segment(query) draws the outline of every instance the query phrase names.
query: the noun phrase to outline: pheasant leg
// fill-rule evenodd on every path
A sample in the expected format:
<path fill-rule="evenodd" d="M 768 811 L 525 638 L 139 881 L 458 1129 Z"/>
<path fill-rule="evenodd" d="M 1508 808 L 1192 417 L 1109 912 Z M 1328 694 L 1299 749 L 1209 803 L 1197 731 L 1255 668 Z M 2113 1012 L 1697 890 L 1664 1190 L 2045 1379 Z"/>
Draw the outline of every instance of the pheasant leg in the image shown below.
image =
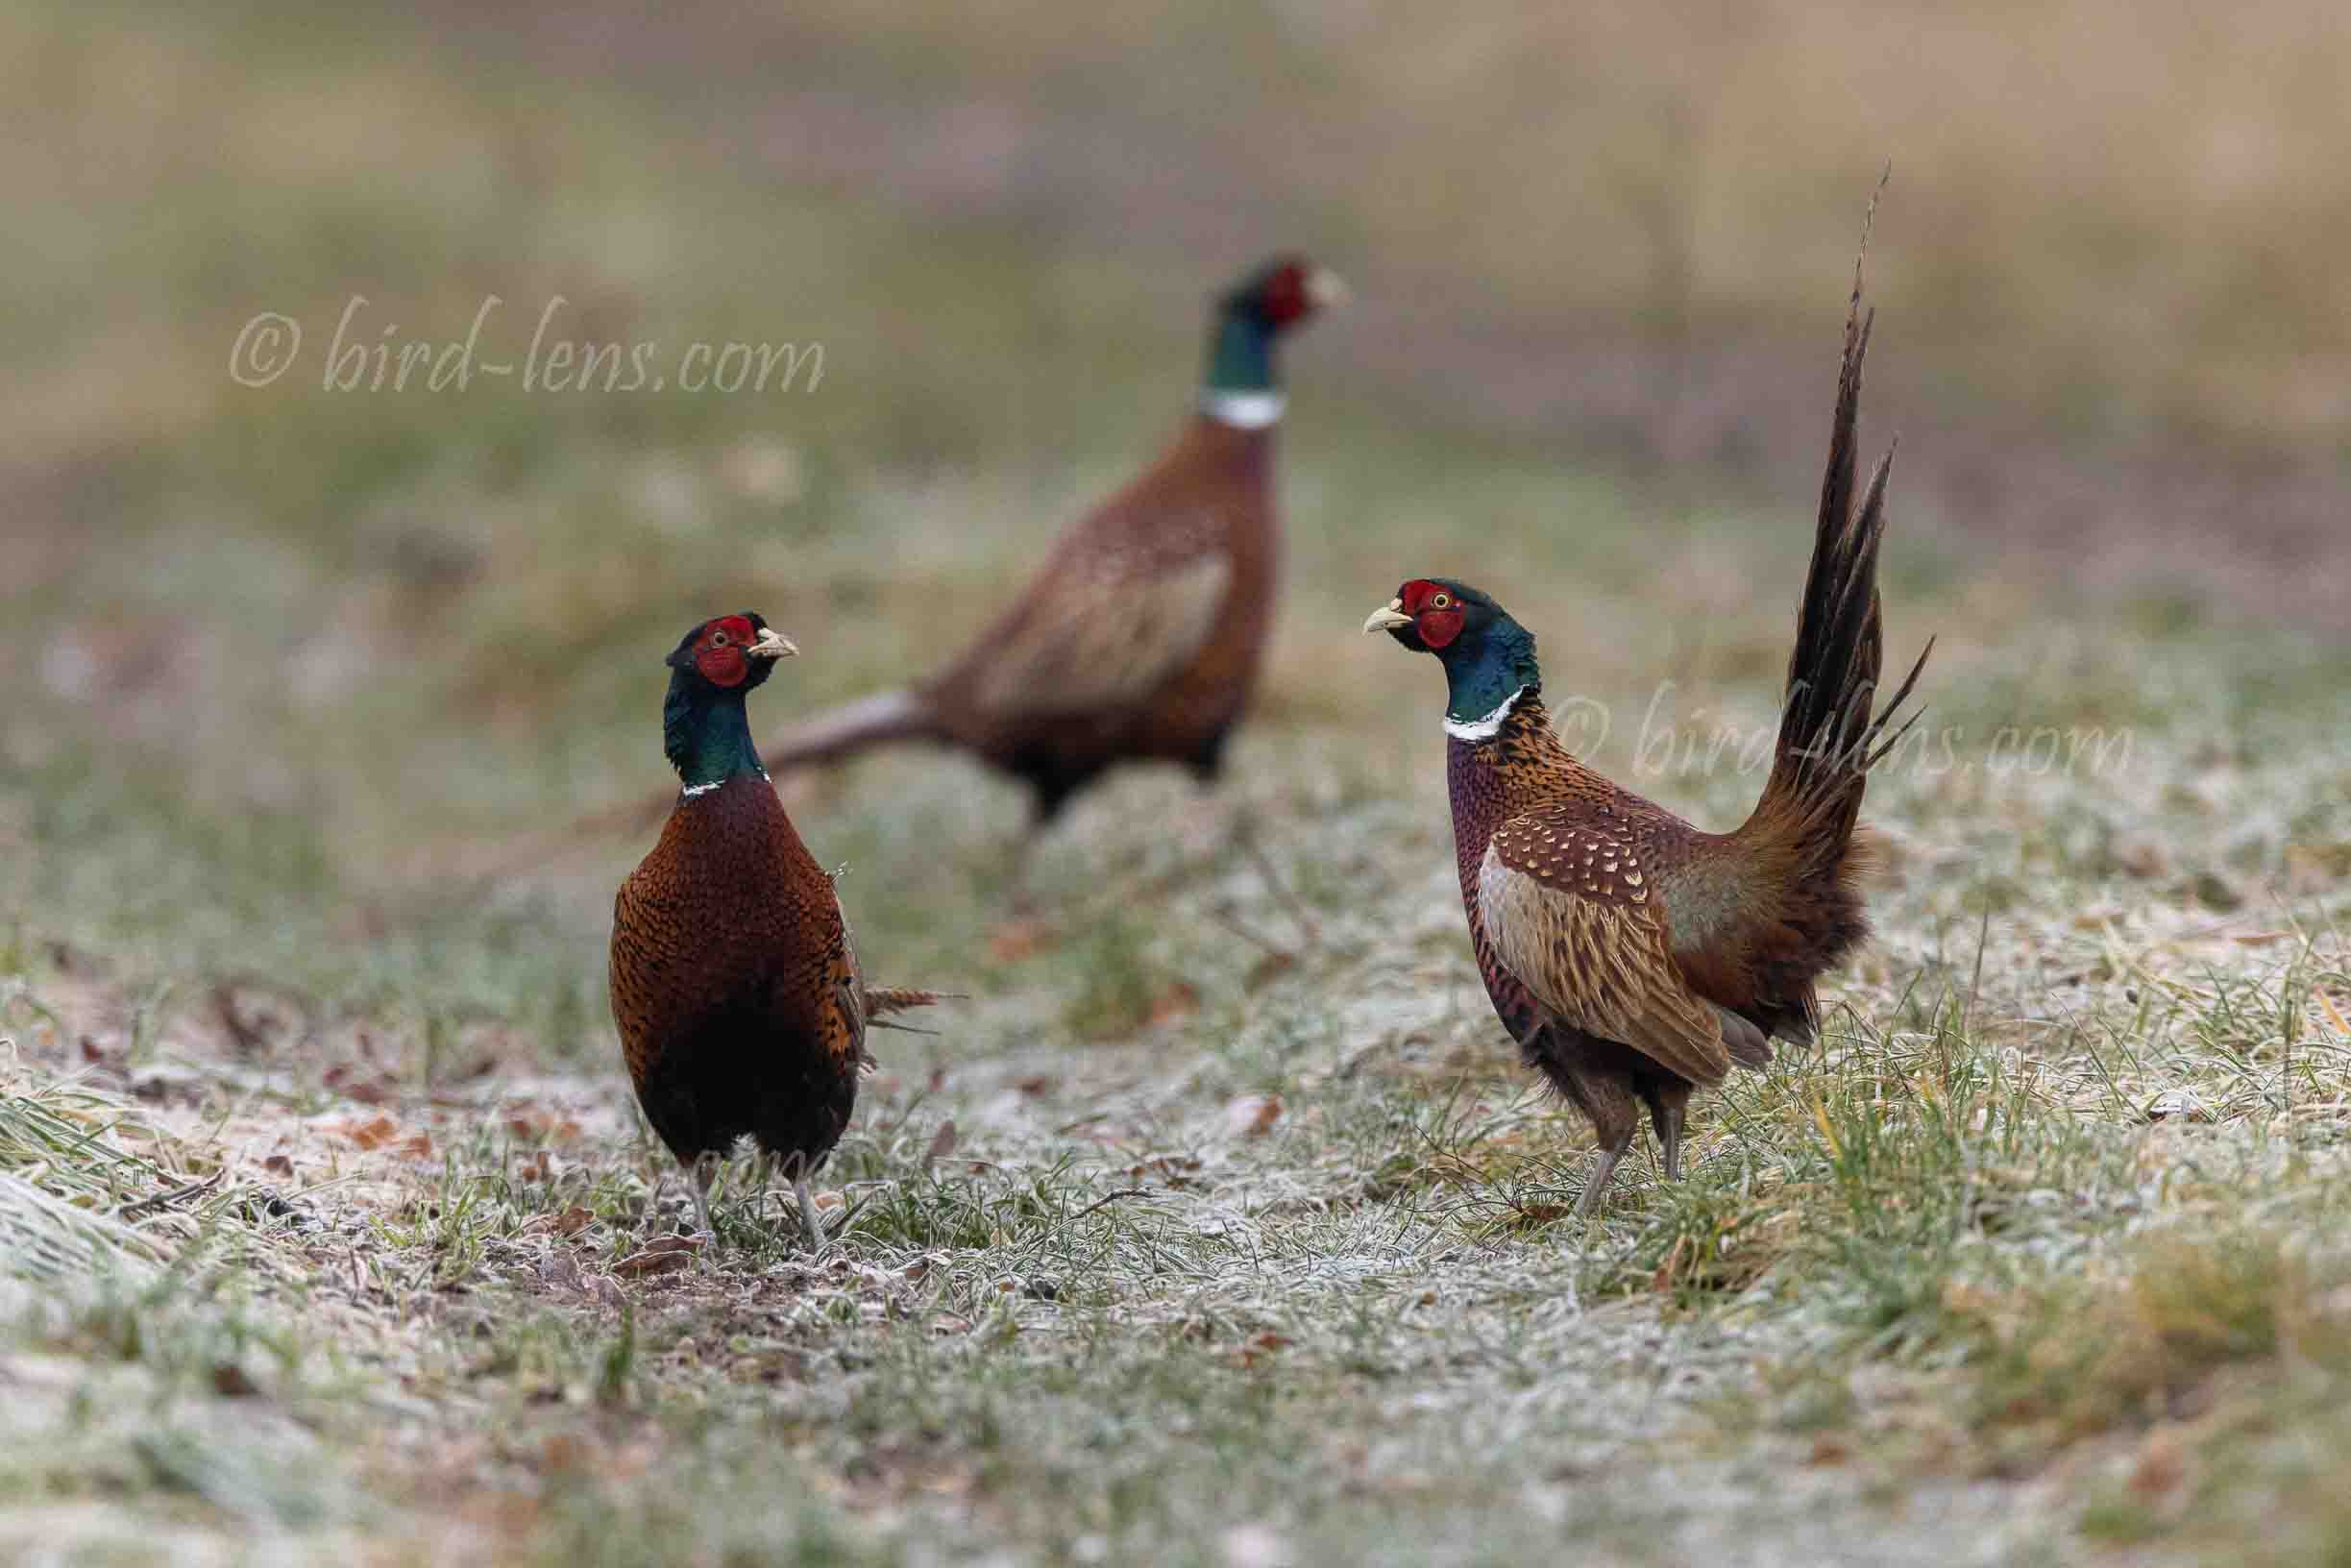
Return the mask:
<path fill-rule="evenodd" d="M 793 1184 L 802 1228 L 812 1250 L 821 1251 L 826 1239 L 820 1217 L 805 1176 L 796 1176 Z"/>
<path fill-rule="evenodd" d="M 697 1234 L 710 1237 L 715 1240 L 715 1233 L 708 1207 L 707 1192 L 715 1171 L 715 1164 L 708 1155 L 697 1159 L 688 1172 L 689 1185 L 697 1220 Z"/>
<path fill-rule="evenodd" d="M 1602 1151 L 1595 1169 L 1579 1201 L 1576 1212 L 1578 1218 L 1589 1218 L 1599 1211 L 1619 1163 L 1627 1152 L 1638 1126 L 1629 1129 L 1616 1145 Z"/>

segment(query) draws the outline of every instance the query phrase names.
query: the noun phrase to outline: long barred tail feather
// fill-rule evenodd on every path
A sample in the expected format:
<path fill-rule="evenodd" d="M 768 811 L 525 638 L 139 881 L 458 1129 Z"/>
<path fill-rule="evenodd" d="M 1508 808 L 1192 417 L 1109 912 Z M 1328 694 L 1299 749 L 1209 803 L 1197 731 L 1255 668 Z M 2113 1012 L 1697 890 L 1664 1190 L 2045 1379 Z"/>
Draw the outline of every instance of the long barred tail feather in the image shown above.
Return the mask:
<path fill-rule="evenodd" d="M 878 1029 L 936 1037 L 939 1031 L 889 1020 L 888 1015 L 932 1005 L 944 1001 L 968 999 L 967 993 L 914 988 L 861 986 L 859 992 L 865 1029 L 869 1031 Z M 878 1068 L 878 1061 L 869 1049 L 861 1047 L 859 1068 L 861 1075 L 869 1074 Z"/>
<path fill-rule="evenodd" d="M 771 772 L 823 762 L 894 740 L 929 738 L 937 732 L 936 717 L 927 699 L 912 690 L 897 690 L 850 702 L 802 723 L 762 752 L 762 761 Z"/>
<path fill-rule="evenodd" d="M 762 762 L 771 772 L 824 761 L 891 740 L 931 738 L 936 732 L 936 718 L 927 701 L 910 690 L 899 690 L 847 703 L 803 723 L 763 752 Z M 502 876 L 535 866 L 577 844 L 609 836 L 641 837 L 654 829 L 677 802 L 677 791 L 673 785 L 635 800 L 580 816 L 559 829 L 538 835 L 521 848 L 496 860 L 493 874 Z"/>
<path fill-rule="evenodd" d="M 865 1018 L 870 1023 L 891 1014 L 934 1005 L 943 1001 L 968 999 L 967 993 L 914 988 L 877 987 L 867 986 L 862 991 Z"/>
<path fill-rule="evenodd" d="M 1814 548 L 1800 605 L 1773 771 L 1744 834 L 1793 842 L 1799 883 L 1835 876 L 1847 862 L 1870 769 L 1891 752 L 1919 714 L 1901 715 L 1932 649 L 1931 639 L 1887 703 L 1874 710 L 1882 658 L 1881 613 L 1875 579 L 1893 451 L 1880 457 L 1855 505 L 1856 427 L 1861 380 L 1874 312 L 1862 310 L 1862 264 L 1857 258 L 1844 337 L 1836 406 Z"/>

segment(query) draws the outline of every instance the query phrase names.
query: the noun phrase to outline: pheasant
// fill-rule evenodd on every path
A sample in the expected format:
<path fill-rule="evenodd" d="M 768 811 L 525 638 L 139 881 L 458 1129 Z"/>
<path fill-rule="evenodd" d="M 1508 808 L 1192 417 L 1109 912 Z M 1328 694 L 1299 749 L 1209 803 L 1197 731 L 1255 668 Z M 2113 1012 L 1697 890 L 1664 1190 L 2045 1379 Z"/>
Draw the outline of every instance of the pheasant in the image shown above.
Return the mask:
<path fill-rule="evenodd" d="M 807 1179 L 837 1144 L 853 1110 L 868 1024 L 887 1013 L 937 1001 L 938 992 L 865 988 L 834 886 L 804 846 L 762 767 L 750 736 L 745 699 L 796 647 L 754 613 L 711 619 L 688 632 L 666 661 L 672 673 L 664 712 L 665 751 L 684 784 L 658 842 L 618 891 L 610 953 L 610 1002 L 632 1081 L 649 1124 L 689 1173 L 699 1230 L 710 1232 L 706 1191 L 714 1164 L 747 1133 L 792 1179 L 803 1229 L 813 1245 L 823 1237 Z"/>
<path fill-rule="evenodd" d="M 1847 322 L 1828 459 L 1772 771 L 1753 813 L 1731 834 L 1707 833 L 1602 776 L 1567 752 L 1546 714 L 1533 637 L 1487 595 L 1452 578 L 1409 579 L 1363 626 L 1439 659 L 1447 677 L 1447 774 L 1460 887 L 1473 948 L 1493 1007 L 1529 1062 L 1595 1125 L 1601 1154 L 1578 1213 L 1595 1213 L 1648 1107 L 1669 1181 L 1678 1179 L 1684 1113 L 1695 1089 L 1721 1083 L 1733 1064 L 1758 1068 L 1770 1062 L 1772 1038 L 1808 1042 L 1818 1030 L 1817 980 L 1869 936 L 1860 885 L 1871 862 L 1871 835 L 1856 826 L 1868 773 L 1917 718 L 1888 731 L 1923 670 L 1931 639 L 1890 701 L 1872 718 L 1881 658 L 1881 612 L 1874 580 L 1892 452 L 1879 460 L 1855 510 L 1855 428 L 1862 366 L 1873 315 L 1863 318 L 1858 272 Z"/>
<path fill-rule="evenodd" d="M 1346 295 L 1335 276 L 1298 257 L 1278 257 L 1238 282 L 1216 302 L 1199 406 L 1172 445 L 1147 469 L 1064 533 L 1025 591 L 946 670 L 912 687 L 867 698 L 809 721 L 764 750 L 765 766 L 777 771 L 841 758 L 890 741 L 924 741 L 964 749 L 1026 782 L 1033 794 L 1032 832 L 1047 826 L 1072 796 L 1120 762 L 1165 759 L 1212 780 L 1229 733 L 1250 702 L 1270 630 L 1280 547 L 1271 482 L 1275 429 L 1286 406 L 1275 365 L 1274 347 L 1290 331 Z"/>

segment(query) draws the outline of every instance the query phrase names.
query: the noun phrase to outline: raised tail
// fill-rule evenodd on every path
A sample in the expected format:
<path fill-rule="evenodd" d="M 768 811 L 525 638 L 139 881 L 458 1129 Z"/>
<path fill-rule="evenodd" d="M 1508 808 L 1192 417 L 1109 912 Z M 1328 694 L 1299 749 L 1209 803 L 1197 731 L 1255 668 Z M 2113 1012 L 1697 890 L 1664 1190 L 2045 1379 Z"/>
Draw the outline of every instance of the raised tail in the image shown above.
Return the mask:
<path fill-rule="evenodd" d="M 912 690 L 896 690 L 850 702 L 803 723 L 762 751 L 762 761 L 771 772 L 828 761 L 888 741 L 935 738 L 938 730 L 935 712 L 926 698 Z"/>
<path fill-rule="evenodd" d="M 1856 423 L 1861 376 L 1874 314 L 1861 309 L 1861 268 L 1857 261 L 1846 326 L 1833 429 L 1812 556 L 1801 601 L 1773 771 L 1740 838 L 1775 853 L 1800 902 L 1813 904 L 1823 929 L 1806 933 L 1824 967 L 1865 933 L 1853 882 L 1855 831 L 1869 770 L 1887 754 L 1917 719 L 1916 712 L 1895 723 L 1932 649 L 1931 639 L 1889 700 L 1874 710 L 1882 657 L 1881 614 L 1875 579 L 1892 451 L 1879 459 L 1856 506 Z"/>

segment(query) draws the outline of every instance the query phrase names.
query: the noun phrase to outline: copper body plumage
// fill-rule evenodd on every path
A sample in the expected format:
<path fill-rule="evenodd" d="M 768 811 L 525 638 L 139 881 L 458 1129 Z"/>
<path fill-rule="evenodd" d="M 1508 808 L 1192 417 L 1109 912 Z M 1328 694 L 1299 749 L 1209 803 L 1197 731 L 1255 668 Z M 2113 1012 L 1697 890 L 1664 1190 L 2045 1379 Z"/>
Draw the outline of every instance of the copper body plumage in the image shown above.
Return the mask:
<path fill-rule="evenodd" d="M 869 1020 L 883 1013 L 938 999 L 933 992 L 867 990 L 833 882 L 809 852 L 755 758 L 743 703 L 787 644 L 747 613 L 703 624 L 671 655 L 672 686 L 664 722 L 671 756 L 686 782 L 656 844 L 618 891 L 610 953 L 609 995 L 627 1067 L 649 1124 L 689 1173 L 703 1230 L 710 1225 L 703 1198 L 711 1164 L 747 1136 L 792 1180 L 811 1240 L 821 1238 L 807 1180 L 838 1144 L 854 1109 Z"/>
<path fill-rule="evenodd" d="M 746 1135 L 792 1169 L 814 1170 L 836 1145 L 854 1107 L 865 1031 L 856 962 L 833 885 L 800 841 L 771 783 L 754 775 L 737 775 L 708 793 L 681 800 L 653 849 L 623 884 L 616 898 L 610 971 L 611 1001 L 629 1070 L 649 1123 L 683 1165 L 725 1151 Z"/>
<path fill-rule="evenodd" d="M 1051 819 L 1068 797 L 1116 763 L 1174 761 L 1206 779 L 1217 772 L 1225 741 L 1254 696 L 1271 625 L 1280 560 L 1270 479 L 1276 430 L 1236 429 L 1200 414 L 1166 454 L 1062 537 L 1026 591 L 947 671 L 917 690 L 928 735 L 966 749 L 1030 784 L 1041 819 Z M 768 754 L 772 767 L 808 756 L 789 738 Z"/>

